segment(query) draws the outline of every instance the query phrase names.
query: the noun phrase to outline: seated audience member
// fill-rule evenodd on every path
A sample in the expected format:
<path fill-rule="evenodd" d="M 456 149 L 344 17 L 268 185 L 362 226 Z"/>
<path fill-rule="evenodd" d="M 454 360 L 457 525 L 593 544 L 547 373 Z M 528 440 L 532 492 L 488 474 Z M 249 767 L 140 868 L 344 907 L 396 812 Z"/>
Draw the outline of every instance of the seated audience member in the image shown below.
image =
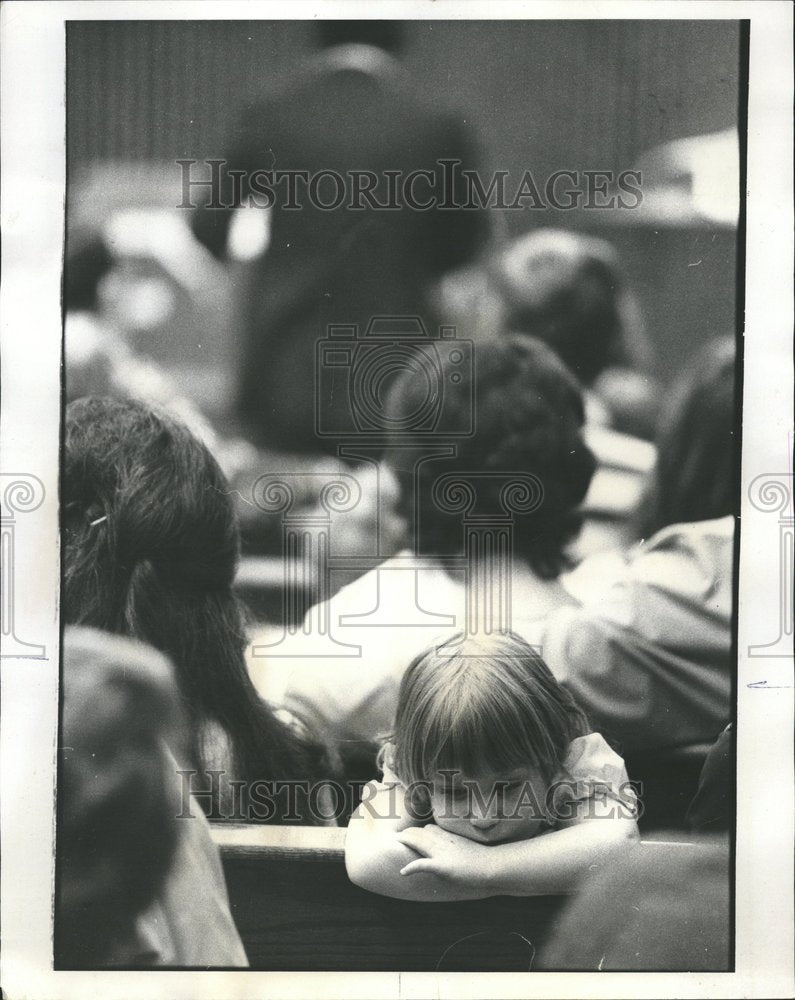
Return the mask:
<path fill-rule="evenodd" d="M 659 460 L 640 511 L 642 540 L 627 553 L 600 554 L 584 561 L 565 582 L 583 606 L 559 611 L 547 620 L 542 640 L 545 654 L 555 675 L 570 687 L 577 700 L 602 732 L 621 741 L 624 751 L 642 751 L 711 741 L 729 719 L 733 668 L 731 634 L 736 496 L 737 492 L 734 396 L 734 351 L 730 340 L 713 342 L 698 354 L 672 398 L 663 420 L 658 446 Z"/>
<path fill-rule="evenodd" d="M 461 633 L 423 652 L 410 664 L 401 682 L 393 737 L 383 750 L 383 780 L 367 787 L 346 836 L 346 865 L 350 878 L 365 889 L 400 898 L 432 901 L 569 892 L 602 866 L 613 851 L 626 849 L 637 836 L 635 799 L 622 760 L 589 725 L 569 694 L 556 682 L 540 655 L 515 634 L 468 637 Z"/>
<path fill-rule="evenodd" d="M 637 513 L 636 538 L 646 539 L 669 525 L 711 521 L 736 513 L 739 484 L 738 444 L 736 440 L 735 379 L 736 356 L 734 340 L 728 336 L 709 341 L 690 361 L 685 372 L 673 389 L 661 417 L 657 440 L 657 464 Z"/>
<path fill-rule="evenodd" d="M 501 309 L 503 328 L 537 337 L 549 345 L 586 388 L 586 411 L 589 423 L 601 424 L 630 435 L 650 439 L 655 431 L 658 390 L 654 381 L 637 373 L 649 365 L 648 351 L 638 308 L 623 282 L 615 249 L 604 240 L 564 230 L 540 229 L 518 238 L 497 259 L 489 277 Z"/>
<path fill-rule="evenodd" d="M 189 760 L 199 771 L 192 788 L 211 818 L 244 818 L 279 823 L 288 818 L 271 783 L 329 777 L 330 766 L 322 748 L 307 737 L 296 720 L 282 721 L 256 693 L 245 667 L 246 634 L 243 612 L 232 590 L 238 555 L 238 532 L 227 482 L 208 450 L 184 427 L 138 403 L 86 397 L 67 407 L 63 485 L 65 538 L 64 557 L 63 614 L 67 623 L 88 625 L 146 641 L 172 658 L 189 727 Z M 259 782 L 258 798 L 272 790 L 275 800 L 251 811 L 248 793 Z M 232 796 L 237 781 L 246 786 L 237 800 Z M 302 820 L 314 821 L 307 811 Z"/>
<path fill-rule="evenodd" d="M 568 565 L 566 550 L 580 528 L 579 505 L 588 488 L 595 461 L 582 438 L 583 408 L 577 383 L 548 347 L 530 338 L 505 338 L 477 349 L 474 370 L 474 435 L 459 439 L 444 457 L 429 458 L 427 449 L 439 451 L 436 440 L 394 434 L 384 459 L 399 483 L 397 512 L 414 531 L 400 552 L 337 593 L 322 608 L 307 615 L 306 630 L 320 617 L 328 621 L 331 640 L 327 655 L 302 655 L 306 639 L 303 633 L 267 648 L 268 632 L 255 635 L 250 669 L 264 695 L 305 716 L 337 744 L 375 740 L 392 726 L 400 681 L 407 664 L 437 636 L 462 629 L 467 613 L 467 572 L 473 594 L 484 560 L 475 556 L 467 567 L 461 513 L 446 513 L 434 493 L 434 485 L 442 475 L 473 482 L 478 513 L 506 522 L 505 487 L 509 481 L 534 476 L 544 489 L 538 506 L 528 513 L 513 513 L 513 558 L 509 569 L 512 616 L 516 630 L 533 642 L 539 621 L 555 609 L 573 603 L 557 578 Z M 392 427 L 416 412 L 426 389 L 410 371 L 397 378 L 386 404 Z M 461 426 L 469 417 L 470 396 L 463 392 L 446 400 L 449 425 Z M 442 361 L 442 378 L 447 379 L 452 362 Z"/>
<path fill-rule="evenodd" d="M 689 806 L 685 821 L 690 828 L 700 832 L 713 833 L 729 831 L 733 825 L 736 796 L 736 743 L 733 726 L 730 724 L 720 735 L 707 755 L 699 780 L 697 792 Z"/>
<path fill-rule="evenodd" d="M 171 751 L 177 752 L 183 736 L 179 698 L 171 666 L 165 657 L 143 644 L 92 629 L 69 627 L 64 634 L 63 691 L 57 834 L 57 898 L 55 916 L 55 963 L 62 968 L 92 968 L 149 965 L 210 966 L 245 966 L 248 962 L 230 913 L 220 860 L 203 813 L 195 806 L 192 819 L 184 818 L 177 762 Z"/>
<path fill-rule="evenodd" d="M 71 401 L 88 395 L 101 396 L 108 395 L 136 399 L 150 406 L 159 407 L 181 421 L 215 453 L 222 453 L 215 431 L 196 405 L 181 392 L 173 379 L 153 360 L 140 353 L 100 306 L 102 285 L 118 264 L 107 237 L 100 231 L 78 229 L 67 234 L 66 260 L 64 274 L 65 331 L 64 338 L 67 401 Z"/>
<path fill-rule="evenodd" d="M 661 841 L 638 843 L 615 857 L 570 902 L 539 956 L 536 971 L 599 971 L 674 972 L 729 971 L 730 965 L 730 874 L 728 845 L 707 837 L 693 846 Z"/>
<path fill-rule="evenodd" d="M 576 547 L 577 558 L 630 543 L 630 520 L 654 461 L 654 449 L 650 442 L 655 432 L 659 391 L 653 379 L 641 372 L 649 369 L 650 357 L 638 308 L 621 275 L 616 252 L 606 241 L 566 230 L 540 229 L 519 237 L 492 260 L 484 277 L 486 292 L 476 314 L 491 318 L 491 328 L 537 337 L 553 349 L 584 386 L 587 443 L 597 458 L 597 469 L 583 507 L 584 525 Z"/>

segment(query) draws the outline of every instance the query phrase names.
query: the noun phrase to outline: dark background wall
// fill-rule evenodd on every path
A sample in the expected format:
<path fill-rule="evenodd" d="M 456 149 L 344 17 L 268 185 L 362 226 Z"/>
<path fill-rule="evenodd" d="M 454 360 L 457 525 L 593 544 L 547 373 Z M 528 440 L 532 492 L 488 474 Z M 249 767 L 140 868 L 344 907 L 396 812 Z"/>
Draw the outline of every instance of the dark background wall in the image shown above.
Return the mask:
<path fill-rule="evenodd" d="M 526 168 L 543 175 L 558 169 L 629 169 L 640 152 L 669 139 L 727 128 L 737 122 L 738 22 L 652 21 L 408 22 L 405 59 L 422 91 L 456 107 L 481 130 L 487 166 L 519 173 Z M 231 119 L 246 102 L 259 99 L 310 49 L 312 26 L 307 22 L 159 22 L 71 22 L 67 44 L 69 165 L 72 169 L 96 160 L 169 160 L 177 157 L 222 155 Z"/>

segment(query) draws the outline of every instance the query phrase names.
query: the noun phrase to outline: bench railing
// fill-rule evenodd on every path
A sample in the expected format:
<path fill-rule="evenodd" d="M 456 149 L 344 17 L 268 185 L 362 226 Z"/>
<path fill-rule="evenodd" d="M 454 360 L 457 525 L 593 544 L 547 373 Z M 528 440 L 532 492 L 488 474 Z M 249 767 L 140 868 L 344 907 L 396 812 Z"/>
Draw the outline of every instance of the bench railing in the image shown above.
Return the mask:
<path fill-rule="evenodd" d="M 349 881 L 344 865 L 345 829 L 237 824 L 211 824 L 213 838 L 220 850 L 225 869 L 232 911 L 253 968 L 284 971 L 530 971 L 537 950 L 544 944 L 567 898 L 562 896 L 504 897 L 458 903 L 417 903 L 386 898 L 362 890 Z M 690 846 L 672 842 L 672 850 Z"/>
<path fill-rule="evenodd" d="M 259 860 L 263 861 L 284 860 L 344 862 L 345 829 L 340 827 L 274 826 L 252 824 L 212 823 L 211 827 L 213 839 L 220 851 L 224 861 Z"/>

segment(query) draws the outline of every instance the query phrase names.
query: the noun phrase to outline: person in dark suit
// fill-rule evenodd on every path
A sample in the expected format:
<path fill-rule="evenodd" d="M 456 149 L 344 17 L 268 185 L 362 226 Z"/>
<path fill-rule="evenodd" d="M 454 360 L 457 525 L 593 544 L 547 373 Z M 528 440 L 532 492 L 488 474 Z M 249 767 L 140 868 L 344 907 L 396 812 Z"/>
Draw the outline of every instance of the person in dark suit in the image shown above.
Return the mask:
<path fill-rule="evenodd" d="M 354 22 L 328 21 L 318 25 L 322 49 L 268 101 L 246 112 L 240 124 L 225 169 L 245 172 L 236 198 L 227 179 L 223 204 L 245 203 L 256 188 L 249 182 L 256 171 L 305 171 L 312 182 L 298 180 L 291 200 L 284 185 L 276 186 L 274 203 L 268 212 L 270 237 L 266 252 L 252 264 L 245 306 L 245 329 L 237 406 L 244 429 L 257 445 L 295 452 L 336 452 L 335 440 L 317 437 L 315 422 L 315 344 L 326 337 L 329 324 L 357 325 L 360 338 L 371 317 L 379 315 L 421 315 L 431 337 L 436 319 L 429 308 L 428 290 L 442 274 L 469 261 L 485 239 L 485 212 L 452 208 L 467 198 L 459 170 L 474 168 L 473 139 L 462 117 L 443 112 L 421 98 L 392 52 L 399 47 L 400 27 L 391 21 Z M 193 229 L 199 239 L 220 258 L 226 251 L 233 209 L 202 209 L 193 213 Z M 345 426 L 349 400 L 341 393 L 320 400 L 326 427 Z M 337 202 L 341 187 L 329 174 L 317 180 L 321 171 L 332 171 L 344 179 L 343 201 L 336 207 L 322 209 Z"/>

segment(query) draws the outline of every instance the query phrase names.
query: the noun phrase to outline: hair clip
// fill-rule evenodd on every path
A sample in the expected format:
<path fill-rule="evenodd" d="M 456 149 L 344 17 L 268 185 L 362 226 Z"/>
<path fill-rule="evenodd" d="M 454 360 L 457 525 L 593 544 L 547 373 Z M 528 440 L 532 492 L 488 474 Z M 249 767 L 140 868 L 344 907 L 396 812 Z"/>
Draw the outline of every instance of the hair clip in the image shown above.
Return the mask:
<path fill-rule="evenodd" d="M 107 520 L 107 514 L 100 517 L 88 523 L 90 527 L 92 527 L 101 523 L 102 522 Z"/>

